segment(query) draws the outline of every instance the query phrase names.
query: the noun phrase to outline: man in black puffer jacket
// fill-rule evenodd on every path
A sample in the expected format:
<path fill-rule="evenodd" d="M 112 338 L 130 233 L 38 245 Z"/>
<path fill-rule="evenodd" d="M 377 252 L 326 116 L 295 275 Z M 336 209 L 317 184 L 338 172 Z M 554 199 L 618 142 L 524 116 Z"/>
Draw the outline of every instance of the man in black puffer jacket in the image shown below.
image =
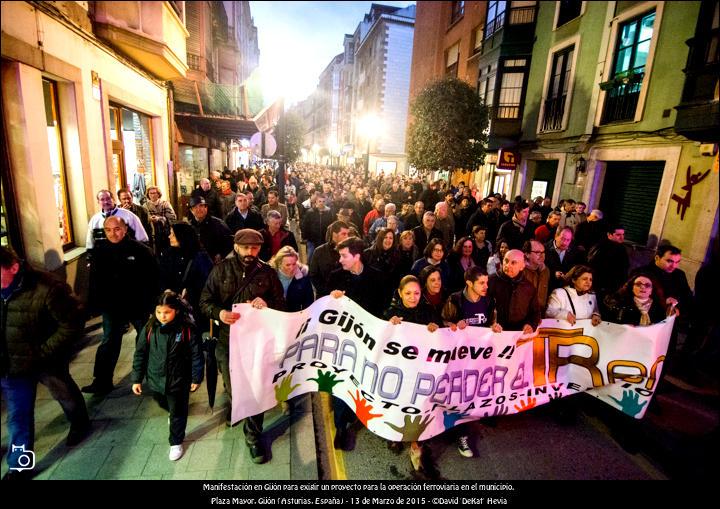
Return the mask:
<path fill-rule="evenodd" d="M 212 269 L 200 298 L 200 308 L 205 316 L 220 323 L 216 354 L 224 385 L 228 396 L 232 397 L 232 391 L 229 368 L 229 345 L 230 326 L 240 318 L 240 314 L 232 312 L 232 304 L 237 303 L 251 302 L 253 306 L 260 308 L 267 307 L 282 311 L 286 308 L 284 292 L 276 271 L 272 267 L 257 259 L 264 239 L 258 231 L 250 229 L 241 229 L 234 235 L 234 251 Z M 265 451 L 260 438 L 263 426 L 264 413 L 246 418 L 243 423 L 245 438 L 253 462 L 260 464 L 266 461 Z M 226 424 L 231 426 L 231 405 L 227 417 Z M 245 390 L 243 386 L 234 390 Z"/>
<path fill-rule="evenodd" d="M 103 337 L 96 354 L 92 384 L 82 388 L 83 392 L 104 395 L 113 390 L 113 375 L 121 350 L 123 334 L 131 322 L 138 334 L 154 308 L 155 299 L 159 293 L 159 270 L 157 260 L 147 246 L 127 237 L 127 226 L 124 221 L 116 216 L 109 216 L 104 223 L 104 229 L 108 242 L 95 247 L 90 272 L 90 295 L 88 301 L 91 310 L 102 312 Z"/>
<path fill-rule="evenodd" d="M 0 373 L 5 401 L 8 407 L 7 431 L 9 440 L 7 461 L 10 468 L 16 467 L 21 451 L 14 450 L 12 446 L 24 445 L 26 450 L 32 450 L 34 445 L 34 408 L 37 383 L 45 384 L 54 398 L 60 403 L 71 425 L 67 445 L 76 445 L 88 434 L 90 427 L 86 405 L 81 393 L 68 371 L 70 346 L 82 336 L 84 325 L 84 317 L 80 303 L 72 294 L 70 287 L 46 272 L 36 271 L 26 265 L 9 249 L 0 247 L 0 266 L 2 270 L 2 301 L 0 315 Z M 5 478 L 28 476 L 28 471 L 10 471 Z"/>

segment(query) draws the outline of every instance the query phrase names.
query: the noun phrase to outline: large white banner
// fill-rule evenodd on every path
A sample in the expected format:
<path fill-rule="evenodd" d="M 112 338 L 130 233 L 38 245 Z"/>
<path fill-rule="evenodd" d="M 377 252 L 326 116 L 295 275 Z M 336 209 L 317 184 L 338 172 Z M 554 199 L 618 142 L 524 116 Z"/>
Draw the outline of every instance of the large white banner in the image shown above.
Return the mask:
<path fill-rule="evenodd" d="M 324 391 L 343 400 L 369 430 L 386 439 L 408 441 L 430 439 L 457 424 L 486 417 L 521 412 L 555 399 L 586 391 L 638 420 L 643 416 L 656 387 L 666 353 L 674 319 L 643 328 L 605 322 L 594 327 L 589 320 L 579 320 L 573 327 L 564 321 L 544 319 L 535 335 L 523 336 L 521 331 L 494 333 L 488 328 L 470 327 L 452 332 L 448 327 L 430 333 L 425 326 L 408 323 L 397 325 L 376 318 L 346 297 L 335 299 L 329 296 L 319 299 L 308 309 L 294 314 L 267 309 L 258 310 L 247 304 L 237 304 L 232 308 L 242 316 L 230 329 L 230 366 L 233 422 L 267 410 L 292 397 L 312 391 Z"/>

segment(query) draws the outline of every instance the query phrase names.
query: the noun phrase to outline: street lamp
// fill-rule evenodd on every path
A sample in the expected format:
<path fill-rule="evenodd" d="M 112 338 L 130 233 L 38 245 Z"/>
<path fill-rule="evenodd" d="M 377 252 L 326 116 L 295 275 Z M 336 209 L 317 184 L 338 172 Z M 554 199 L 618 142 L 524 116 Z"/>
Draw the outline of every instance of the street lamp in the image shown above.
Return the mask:
<path fill-rule="evenodd" d="M 366 157 L 365 164 L 365 179 L 367 182 L 369 171 L 370 145 L 372 139 L 378 136 L 378 132 L 381 127 L 380 119 L 375 115 L 371 113 L 360 119 L 358 126 L 361 134 L 367 139 Z"/>

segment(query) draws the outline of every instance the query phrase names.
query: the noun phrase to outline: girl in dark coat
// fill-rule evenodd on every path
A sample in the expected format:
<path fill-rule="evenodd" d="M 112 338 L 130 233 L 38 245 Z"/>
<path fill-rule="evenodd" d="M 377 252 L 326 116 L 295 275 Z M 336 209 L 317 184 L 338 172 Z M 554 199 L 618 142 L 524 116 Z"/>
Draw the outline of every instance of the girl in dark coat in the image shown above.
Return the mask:
<path fill-rule="evenodd" d="M 132 392 L 139 396 L 143 393 L 143 381 L 147 379 L 147 386 L 160 406 L 169 412 L 169 440 L 170 446 L 169 459 L 174 462 L 182 457 L 189 403 L 189 394 L 197 389 L 203 378 L 204 361 L 199 338 L 193 331 L 194 326 L 192 317 L 185 302 L 174 292 L 167 290 L 158 299 L 154 315 L 147 323 L 138 336 L 133 363 L 132 382 Z"/>

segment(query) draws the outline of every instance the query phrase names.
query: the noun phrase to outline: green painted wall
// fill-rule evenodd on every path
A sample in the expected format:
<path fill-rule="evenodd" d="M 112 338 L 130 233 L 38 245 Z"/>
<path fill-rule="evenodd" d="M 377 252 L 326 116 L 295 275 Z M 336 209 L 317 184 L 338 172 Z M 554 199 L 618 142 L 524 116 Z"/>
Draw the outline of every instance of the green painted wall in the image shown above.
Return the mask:
<path fill-rule="evenodd" d="M 685 77 L 683 70 L 687 62 L 688 48 L 685 42 L 694 35 L 701 2 L 687 2 L 671 1 L 664 4 L 664 11 L 659 26 L 656 18 L 654 30 L 661 30 L 654 56 L 645 107 L 641 121 L 635 123 L 631 122 L 599 127 L 599 133 L 616 133 L 629 131 L 651 131 L 674 127 L 677 112 L 673 108 L 680 103 Z M 662 116 L 664 110 L 670 110 L 670 114 L 666 119 Z M 624 5 L 637 2 L 622 2 Z"/>
<path fill-rule="evenodd" d="M 552 30 L 555 13 L 555 2 L 540 2 L 537 20 L 536 36 L 528 82 L 528 88 L 523 125 L 522 141 L 536 140 L 556 140 L 576 137 L 584 134 L 592 94 L 598 85 L 595 79 L 597 64 L 605 58 L 600 53 L 604 25 L 607 17 L 608 2 L 587 2 L 585 13 L 556 30 Z M 688 48 L 684 41 L 693 36 L 701 2 L 665 2 L 663 15 L 658 27 L 657 20 L 654 29 L 660 31 L 642 120 L 637 123 L 629 122 L 599 127 L 598 134 L 610 134 L 630 131 L 651 131 L 672 127 L 675 121 L 675 106 L 679 104 L 685 77 L 682 71 L 687 60 Z M 536 134 L 538 124 L 547 64 L 550 48 L 580 33 L 579 52 L 577 58 L 573 92 L 567 128 L 561 132 Z M 643 2 L 618 2 L 615 14 L 619 14 Z M 670 117 L 663 118 L 663 110 L 671 110 Z M 611 46 L 615 47 L 615 41 L 611 41 Z"/>
<path fill-rule="evenodd" d="M 574 51 L 578 51 L 573 93 L 571 100 L 567 129 L 563 131 L 539 135 L 542 140 L 551 140 L 579 136 L 584 134 L 593 86 L 597 86 L 594 81 L 604 22 L 607 9 L 607 2 L 587 2 L 585 12 L 579 17 L 554 30 L 555 2 L 540 2 L 537 21 L 536 36 L 528 82 L 528 89 L 525 113 L 523 120 L 523 141 L 538 139 L 536 132 L 538 124 L 548 59 L 553 58 L 549 53 L 551 48 L 581 33 L 580 41 Z"/>

